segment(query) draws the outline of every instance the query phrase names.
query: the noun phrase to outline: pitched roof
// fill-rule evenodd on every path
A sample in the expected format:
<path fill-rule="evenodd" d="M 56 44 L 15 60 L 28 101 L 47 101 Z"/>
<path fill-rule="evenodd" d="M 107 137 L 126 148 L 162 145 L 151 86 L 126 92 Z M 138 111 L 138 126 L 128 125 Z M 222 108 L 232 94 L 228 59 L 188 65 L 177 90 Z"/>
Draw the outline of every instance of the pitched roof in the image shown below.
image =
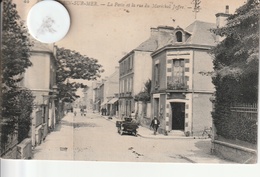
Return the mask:
<path fill-rule="evenodd" d="M 198 21 L 195 21 L 187 27 L 188 28 L 183 29 L 179 27 L 175 28 L 175 30 L 181 29 L 182 30 L 186 32 L 189 37 L 186 41 L 181 44 L 190 44 L 205 45 L 212 46 L 216 45 L 216 38 L 214 34 L 210 32 L 210 29 L 214 28 L 217 26 L 213 23 L 205 22 L 196 20 Z M 151 37 L 147 40 L 142 43 L 136 48 L 134 50 L 148 51 L 152 52 L 169 44 L 173 44 L 173 46 L 176 42 L 177 41 L 173 38 L 173 34 L 174 28 L 173 27 L 171 28 L 172 32 L 168 31 L 159 30 L 157 34 L 151 35 Z M 162 28 L 160 29 L 166 28 L 170 29 L 170 27 L 158 27 L 157 29 Z"/>
<path fill-rule="evenodd" d="M 153 52 L 157 50 L 157 49 L 166 45 L 170 43 L 169 42 L 172 38 L 172 33 L 174 30 L 174 28 L 170 26 L 159 26 L 156 28 L 151 28 L 152 30 L 156 30 L 150 33 L 152 33 L 150 37 L 145 41 L 143 42 L 137 47 L 131 51 L 127 53 L 124 57 L 119 60 L 119 63 L 129 56 L 132 53 L 137 50 L 138 51 Z"/>
<path fill-rule="evenodd" d="M 150 51 L 152 52 L 163 46 L 167 45 L 172 38 L 172 33 L 174 30 L 174 28 L 169 26 L 157 26 L 159 27 L 155 28 L 156 32 L 152 32 L 153 34 L 147 40 L 142 43 L 136 48 L 133 50 Z"/>
<path fill-rule="evenodd" d="M 133 50 L 148 51 L 153 51 L 157 49 L 158 47 L 158 45 L 157 36 L 151 36 L 151 37 L 142 43 L 136 48 Z"/>
<path fill-rule="evenodd" d="M 185 30 L 191 33 L 192 35 L 187 39 L 186 43 L 189 44 L 207 45 L 212 46 L 216 45 L 215 39 L 216 41 L 216 37 L 212 32 L 211 34 L 210 29 L 215 28 L 216 28 L 216 24 L 212 23 L 199 21 L 196 21 L 194 22 L 188 26 Z"/>

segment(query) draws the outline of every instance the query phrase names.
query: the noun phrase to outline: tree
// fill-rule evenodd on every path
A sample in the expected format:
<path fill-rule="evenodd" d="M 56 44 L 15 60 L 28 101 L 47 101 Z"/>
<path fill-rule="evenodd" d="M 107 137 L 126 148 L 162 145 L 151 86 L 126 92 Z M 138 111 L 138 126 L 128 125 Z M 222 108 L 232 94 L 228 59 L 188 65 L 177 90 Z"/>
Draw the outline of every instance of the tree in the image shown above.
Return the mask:
<path fill-rule="evenodd" d="M 145 103 L 150 101 L 151 97 L 151 81 L 149 78 L 144 84 L 144 90 L 140 92 L 135 96 L 135 100 L 137 101 L 141 101 L 145 102 Z"/>
<path fill-rule="evenodd" d="M 21 74 L 25 72 L 26 68 L 30 67 L 32 64 L 29 59 L 30 55 L 30 50 L 31 44 L 29 39 L 29 35 L 24 24 L 21 20 L 16 9 L 16 5 L 10 0 L 5 0 L 3 3 L 3 10 L 2 43 L 2 64 L 1 68 L 2 80 L 2 113 L 1 140 L 1 147 L 5 147 L 4 146 L 8 139 L 8 136 L 13 134 L 16 131 L 24 137 L 28 137 L 26 133 L 23 129 L 25 123 L 26 127 L 30 126 L 30 122 L 27 120 L 31 113 L 32 109 L 32 99 L 32 95 L 30 91 L 24 89 L 18 88 L 18 84 L 23 78 Z M 28 99 L 24 99 L 22 95 L 26 95 Z M 19 142 L 23 139 L 20 137 Z"/>
<path fill-rule="evenodd" d="M 259 0 L 248 0 L 246 4 L 237 9 L 236 12 L 228 17 L 226 26 L 221 28 L 213 29 L 214 33 L 226 38 L 210 51 L 214 56 L 214 60 L 213 62 L 214 66 L 213 83 L 216 89 L 215 98 L 216 96 L 215 107 L 215 113 L 213 113 L 213 118 L 217 131 L 217 133 L 225 137 L 233 139 L 236 133 L 231 131 L 243 131 L 236 127 L 231 130 L 230 125 L 235 126 L 235 120 L 232 120 L 231 115 L 231 108 L 234 103 L 256 103 L 258 99 L 258 88 L 259 44 L 259 17 L 260 9 Z M 256 136 L 256 132 L 249 132 L 250 135 Z M 251 129 L 249 124 L 247 130 Z M 256 139 L 248 137 L 248 139 Z M 254 143 L 254 140 L 250 141 Z"/>
<path fill-rule="evenodd" d="M 77 82 L 77 79 L 90 80 L 96 80 L 100 75 L 103 71 L 102 67 L 99 63 L 98 65 L 98 60 L 82 55 L 80 53 L 73 50 L 62 48 L 57 47 L 56 58 L 57 56 L 57 67 L 56 80 L 58 88 L 58 97 L 62 99 L 67 102 L 72 102 L 72 101 L 79 96 L 76 93 L 77 89 L 86 87 L 85 85 L 79 82 Z"/>
<path fill-rule="evenodd" d="M 22 80 L 22 77 L 19 77 L 20 74 L 25 72 L 26 68 L 30 67 L 32 64 L 29 59 L 30 55 L 30 48 L 32 44 L 29 39 L 29 35 L 23 21 L 20 21 L 20 17 L 16 9 L 16 5 L 11 0 L 7 0 L 3 2 L 3 18 L 2 41 L 2 59 L 3 57 L 2 66 L 2 81 L 4 85 L 3 87 L 16 87 L 16 84 Z"/>
<path fill-rule="evenodd" d="M 259 12 L 260 12 L 258 0 L 249 0 L 246 4 L 241 7 L 237 9 L 235 14 L 229 16 L 227 20 L 227 25 L 221 28 L 214 29 L 213 31 L 216 35 L 225 36 L 225 39 L 214 48 L 210 52 L 215 56 L 214 63 L 215 76 L 213 78 L 213 82 L 217 88 L 222 87 L 227 84 L 230 89 L 235 92 L 234 99 L 244 102 L 257 102 L 258 82 L 258 71 L 259 35 Z M 228 82 L 232 82 L 229 85 Z"/>
<path fill-rule="evenodd" d="M 19 95 L 18 96 L 19 104 L 18 102 L 19 108 L 20 111 L 21 109 L 21 112 L 18 118 L 18 142 L 20 142 L 29 136 L 28 135 L 28 134 L 30 130 L 31 122 L 32 119 L 31 114 L 33 110 L 33 102 L 35 97 L 33 95 L 30 90 L 26 90 L 25 89 L 21 90 Z"/>

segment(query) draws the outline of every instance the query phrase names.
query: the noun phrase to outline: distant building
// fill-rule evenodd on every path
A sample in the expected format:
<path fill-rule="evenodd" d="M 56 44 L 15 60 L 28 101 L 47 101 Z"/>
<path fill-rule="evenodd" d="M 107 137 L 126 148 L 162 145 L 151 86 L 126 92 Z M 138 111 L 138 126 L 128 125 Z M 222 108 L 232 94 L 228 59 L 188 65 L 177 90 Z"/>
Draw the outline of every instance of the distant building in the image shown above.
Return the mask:
<path fill-rule="evenodd" d="M 103 84 L 104 86 L 104 91 L 103 95 L 104 99 L 102 103 L 101 104 L 102 107 L 106 109 L 106 115 L 113 116 L 117 116 L 118 114 L 118 101 L 119 83 L 119 67 L 115 67 L 115 71 L 108 77 L 107 76 Z"/>
<path fill-rule="evenodd" d="M 205 127 L 212 127 L 212 122 L 211 113 L 212 105 L 209 99 L 215 90 L 210 76 L 204 76 L 199 72 L 208 71 L 213 71 L 213 66 L 212 59 L 208 52 L 216 43 L 216 38 L 210 31 L 211 28 L 215 28 L 216 24 L 199 21 L 195 21 L 185 29 L 177 27 L 173 30 L 171 40 L 164 46 L 155 51 L 151 54 L 152 58 L 152 115 L 157 117 L 161 120 L 160 133 L 178 132 L 182 132 L 188 135 L 198 135 L 203 131 Z"/>
<path fill-rule="evenodd" d="M 93 110 L 93 89 L 92 84 L 91 86 L 87 86 L 87 87 L 83 89 L 83 95 L 84 93 L 83 102 L 83 107 L 88 110 Z"/>
<path fill-rule="evenodd" d="M 100 81 L 96 81 L 92 83 L 93 93 L 93 112 L 100 112 L 102 99 L 101 97 L 100 90 L 101 83 Z"/>
<path fill-rule="evenodd" d="M 131 51 L 127 54 L 121 59 L 119 61 L 120 74 L 119 77 L 119 114 L 121 118 L 122 115 L 129 116 L 133 112 L 137 112 L 137 106 L 133 97 L 143 90 L 145 82 L 149 79 L 151 79 L 152 69 L 152 64 L 151 53 L 153 52 L 161 46 L 164 46 L 168 41 L 170 33 L 173 29 L 173 27 L 160 26 L 157 28 L 151 28 L 151 35 L 148 40 L 145 41 L 136 48 Z"/>

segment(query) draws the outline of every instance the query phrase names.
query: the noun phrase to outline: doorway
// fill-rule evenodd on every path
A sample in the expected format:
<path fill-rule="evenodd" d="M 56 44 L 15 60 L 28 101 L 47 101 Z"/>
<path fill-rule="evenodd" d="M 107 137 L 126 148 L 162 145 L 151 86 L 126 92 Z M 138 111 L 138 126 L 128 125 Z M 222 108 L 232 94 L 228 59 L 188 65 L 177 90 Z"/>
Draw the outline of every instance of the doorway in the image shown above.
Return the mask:
<path fill-rule="evenodd" d="M 156 116 L 158 119 L 159 115 L 159 110 L 160 112 L 159 107 L 159 98 L 154 98 L 154 109 L 153 107 L 154 111 L 154 115 L 152 116 Z"/>
<path fill-rule="evenodd" d="M 184 132 L 185 118 L 185 103 L 174 102 L 176 103 L 171 103 L 172 119 L 172 130 L 183 130 Z"/>

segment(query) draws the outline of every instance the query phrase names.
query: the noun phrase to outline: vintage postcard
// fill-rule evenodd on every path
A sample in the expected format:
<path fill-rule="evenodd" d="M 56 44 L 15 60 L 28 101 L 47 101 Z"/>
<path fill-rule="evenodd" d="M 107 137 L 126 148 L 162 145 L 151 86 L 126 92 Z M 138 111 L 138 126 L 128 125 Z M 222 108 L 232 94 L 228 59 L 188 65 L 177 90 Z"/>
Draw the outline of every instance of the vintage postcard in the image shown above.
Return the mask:
<path fill-rule="evenodd" d="M 28 14 L 36 4 L 53 2 L 35 0 L 5 0 L 1 3 L 2 65 L 1 158 L 6 159 L 55 160 L 113 162 L 143 162 L 229 164 L 257 164 L 258 100 L 259 0 L 220 0 L 216 1 L 196 0 L 98 0 L 90 1 L 58 0 L 54 2 L 60 4 L 68 12 L 68 16 L 54 16 L 60 12 L 58 6 L 49 6 L 47 11 L 40 8 L 29 19 Z M 61 33 L 65 35 L 53 42 L 51 36 L 47 41 L 40 41 L 52 35 L 56 36 Z M 37 12 L 46 14 L 38 20 Z M 63 25 L 70 25 L 63 33 Z"/>

